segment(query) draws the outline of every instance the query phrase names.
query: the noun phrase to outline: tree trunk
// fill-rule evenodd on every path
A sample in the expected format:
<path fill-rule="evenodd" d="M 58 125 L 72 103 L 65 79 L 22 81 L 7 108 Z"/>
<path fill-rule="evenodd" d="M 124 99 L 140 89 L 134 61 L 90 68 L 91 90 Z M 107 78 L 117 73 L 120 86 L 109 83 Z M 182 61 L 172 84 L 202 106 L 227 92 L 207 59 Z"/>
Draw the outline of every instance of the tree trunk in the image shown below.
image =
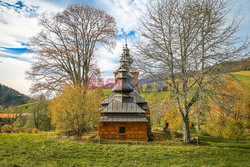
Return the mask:
<path fill-rule="evenodd" d="M 183 125 L 182 123 L 183 129 L 183 141 L 185 142 L 189 142 L 190 140 L 189 124 L 189 120 L 187 116 L 185 117 L 183 117 Z"/>

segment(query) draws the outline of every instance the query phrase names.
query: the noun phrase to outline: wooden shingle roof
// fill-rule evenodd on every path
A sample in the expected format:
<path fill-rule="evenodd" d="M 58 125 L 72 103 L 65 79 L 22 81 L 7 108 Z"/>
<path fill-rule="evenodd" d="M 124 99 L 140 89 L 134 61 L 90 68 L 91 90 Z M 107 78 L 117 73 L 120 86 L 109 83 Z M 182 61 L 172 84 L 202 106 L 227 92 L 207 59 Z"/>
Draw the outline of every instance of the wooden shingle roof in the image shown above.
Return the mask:
<path fill-rule="evenodd" d="M 113 99 L 108 105 L 109 106 L 106 106 L 102 112 L 103 113 L 145 113 L 145 111 L 140 108 L 137 104 L 132 101 L 132 102 L 129 101 L 125 102 L 121 102 L 117 100 Z"/>
<path fill-rule="evenodd" d="M 148 122 L 147 118 L 146 117 L 146 116 L 138 114 L 121 114 L 123 115 L 119 114 L 121 115 L 115 114 L 108 114 L 110 115 L 101 116 L 100 122 Z"/>
<path fill-rule="evenodd" d="M 143 98 L 140 95 L 134 88 L 133 79 L 136 79 L 129 72 L 133 61 L 132 60 L 129 53 L 129 50 L 126 44 L 126 46 L 123 51 L 124 51 L 120 61 L 120 66 L 118 70 L 117 69 L 116 82 L 111 94 L 103 101 L 101 103 L 102 107 L 101 116 L 99 121 L 102 122 L 148 122 L 148 120 L 146 116 L 146 111 L 148 108 L 147 101 Z"/>
<path fill-rule="evenodd" d="M 147 102 L 144 98 L 140 96 L 139 91 L 138 93 L 135 89 L 134 91 L 129 94 L 129 95 L 133 97 L 134 102 L 138 104 L 139 103 L 147 103 Z M 113 99 L 115 94 L 117 93 L 113 92 L 106 98 L 106 99 L 101 102 L 101 105 L 109 104 Z"/>

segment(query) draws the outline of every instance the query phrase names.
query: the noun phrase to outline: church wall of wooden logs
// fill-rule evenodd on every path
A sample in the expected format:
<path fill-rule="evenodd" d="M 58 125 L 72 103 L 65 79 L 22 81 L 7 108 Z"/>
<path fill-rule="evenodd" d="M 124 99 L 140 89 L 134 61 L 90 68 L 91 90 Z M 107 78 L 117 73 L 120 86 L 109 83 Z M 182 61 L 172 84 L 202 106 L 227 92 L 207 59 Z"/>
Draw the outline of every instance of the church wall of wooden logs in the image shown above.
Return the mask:
<path fill-rule="evenodd" d="M 119 123 L 114 122 L 112 123 L 101 123 L 103 124 L 99 126 L 99 136 L 103 137 L 102 138 L 102 139 L 121 140 L 127 140 L 142 141 L 146 141 L 148 140 L 147 133 L 147 123 L 141 122 L 143 123 L 137 123 L 139 122 L 133 123 L 129 122 Z M 125 131 L 122 131 L 123 130 Z"/>

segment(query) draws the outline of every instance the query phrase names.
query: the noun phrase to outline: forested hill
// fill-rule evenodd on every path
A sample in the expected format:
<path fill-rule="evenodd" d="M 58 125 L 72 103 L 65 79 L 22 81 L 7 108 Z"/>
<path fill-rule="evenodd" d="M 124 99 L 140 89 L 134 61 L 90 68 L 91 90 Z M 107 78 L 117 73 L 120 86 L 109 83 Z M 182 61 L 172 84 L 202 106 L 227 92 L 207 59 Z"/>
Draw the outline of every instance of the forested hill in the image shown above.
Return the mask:
<path fill-rule="evenodd" d="M 28 102 L 30 99 L 31 98 L 15 90 L 4 85 L 0 83 L 0 105 L 5 108 L 12 105 L 13 106 L 15 106 L 28 103 Z"/>
<path fill-rule="evenodd" d="M 247 58 L 243 60 L 237 61 L 227 61 L 218 65 L 216 65 L 216 67 L 224 69 L 224 71 L 229 72 L 227 73 L 234 72 L 245 71 L 249 71 L 250 69 L 250 57 Z"/>

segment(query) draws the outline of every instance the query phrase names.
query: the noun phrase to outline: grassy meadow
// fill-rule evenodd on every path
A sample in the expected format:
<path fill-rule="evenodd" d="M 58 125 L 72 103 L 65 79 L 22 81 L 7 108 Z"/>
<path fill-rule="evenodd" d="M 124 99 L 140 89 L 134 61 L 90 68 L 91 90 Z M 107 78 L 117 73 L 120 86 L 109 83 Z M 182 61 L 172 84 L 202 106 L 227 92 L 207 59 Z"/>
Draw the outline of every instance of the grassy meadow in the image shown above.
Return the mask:
<path fill-rule="evenodd" d="M 250 166 L 250 140 L 229 140 L 211 137 L 199 136 L 200 144 L 187 144 L 179 141 L 171 140 L 148 142 L 114 142 L 98 144 L 97 139 L 93 139 L 89 141 L 80 141 L 82 142 L 58 140 L 55 134 L 51 132 L 47 133 L 44 132 L 40 134 L 32 134 L 0 133 L 0 167 L 19 166 L 73 166 L 200 166 L 244 166 L 242 167 Z"/>
<path fill-rule="evenodd" d="M 250 84 L 250 71 L 238 71 L 240 72 L 236 72 L 230 73 L 233 75 L 238 79 L 243 81 L 249 84 Z"/>

